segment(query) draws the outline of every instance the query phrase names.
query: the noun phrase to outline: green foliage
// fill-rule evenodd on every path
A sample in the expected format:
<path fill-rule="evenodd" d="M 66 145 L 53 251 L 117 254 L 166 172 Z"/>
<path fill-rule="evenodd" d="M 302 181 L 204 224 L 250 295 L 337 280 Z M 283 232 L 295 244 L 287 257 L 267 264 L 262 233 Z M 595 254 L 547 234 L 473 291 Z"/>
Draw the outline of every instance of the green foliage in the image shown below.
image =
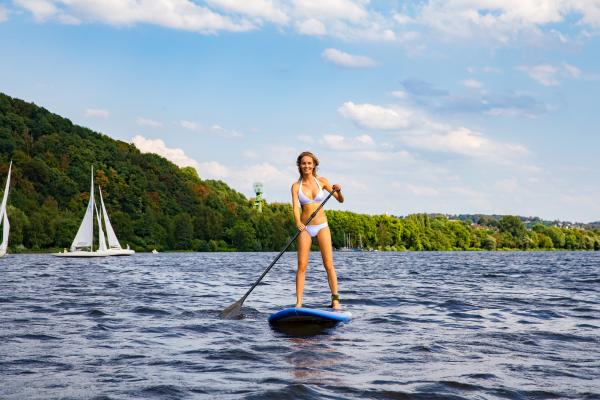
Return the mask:
<path fill-rule="evenodd" d="M 264 204 L 262 213 L 255 211 L 248 199 L 221 181 L 202 180 L 192 167 L 179 168 L 159 155 L 141 153 L 134 146 L 75 125 L 68 120 L 35 105 L 0 94 L 0 185 L 6 176 L 9 161 L 13 159 L 13 171 L 8 213 L 11 223 L 10 245 L 12 250 L 61 248 L 69 247 L 83 216 L 89 197 L 90 166 L 94 166 L 95 183 L 101 187 L 104 200 L 114 228 L 123 245 L 129 244 L 135 250 L 256 251 L 279 251 L 295 231 L 290 204 Z M 365 249 L 445 251 L 451 250 L 540 249 L 600 250 L 600 223 L 590 224 L 590 230 L 560 228 L 531 217 L 524 223 L 521 218 L 512 216 L 465 215 L 450 219 L 441 215 L 413 214 L 402 218 L 386 215 L 373 216 L 339 211 L 327 211 L 334 248 L 361 246 Z"/>
<path fill-rule="evenodd" d="M 503 216 L 498 222 L 498 227 L 501 232 L 508 234 L 518 241 L 523 239 L 525 235 L 526 230 L 524 225 L 521 221 L 519 217 L 513 216 Z"/>

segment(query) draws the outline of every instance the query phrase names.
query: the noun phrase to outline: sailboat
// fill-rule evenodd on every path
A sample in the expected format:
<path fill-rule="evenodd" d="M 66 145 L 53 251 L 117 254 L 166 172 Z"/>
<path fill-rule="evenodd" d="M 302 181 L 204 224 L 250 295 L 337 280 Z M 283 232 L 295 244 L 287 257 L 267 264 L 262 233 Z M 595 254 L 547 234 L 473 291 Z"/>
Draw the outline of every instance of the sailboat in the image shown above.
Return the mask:
<path fill-rule="evenodd" d="M 352 237 L 350 234 L 346 234 L 345 237 L 345 246 L 337 250 L 340 251 L 345 251 L 343 252 L 350 251 L 363 251 L 362 244 L 362 237 L 360 233 L 359 236 L 359 247 L 353 247 L 354 243 L 353 242 Z"/>
<path fill-rule="evenodd" d="M 12 164 L 11 160 L 9 167 L 6 184 L 1 205 L 0 206 L 0 223 L 2 226 L 2 242 L 0 242 L 0 257 L 4 256 L 6 253 L 8 245 L 10 226 L 9 221 L 7 215 L 7 204 L 10 182 Z"/>
<path fill-rule="evenodd" d="M 69 251 L 65 250 L 59 253 L 55 253 L 52 255 L 59 257 L 104 257 L 109 255 L 106 247 L 106 243 L 97 209 L 95 205 L 94 196 L 93 167 L 92 166 L 91 180 L 90 199 L 84 217 L 77 233 L 73 241 Z M 93 252 L 93 239 L 94 217 L 94 211 L 96 211 L 97 218 L 99 229 L 99 249 Z"/>
<path fill-rule="evenodd" d="M 106 233 L 108 241 L 108 249 L 104 249 L 108 252 L 108 255 L 115 256 L 127 256 L 135 254 L 134 250 L 130 249 L 128 244 L 126 249 L 122 248 L 114 231 L 111 224 L 104 204 L 103 199 L 102 193 L 100 187 L 98 187 L 101 201 L 101 212 L 103 217 L 104 223 L 106 229 Z M 104 242 L 104 246 L 106 247 L 106 243 L 104 241 L 104 235 L 101 229 L 101 235 L 102 235 L 101 242 Z M 101 228 L 100 219 L 98 223 Z"/>
<path fill-rule="evenodd" d="M 342 252 L 348 251 L 352 251 L 351 247 L 351 243 L 350 234 L 345 234 L 345 240 L 344 247 L 339 248 L 338 251 L 344 251 Z"/>

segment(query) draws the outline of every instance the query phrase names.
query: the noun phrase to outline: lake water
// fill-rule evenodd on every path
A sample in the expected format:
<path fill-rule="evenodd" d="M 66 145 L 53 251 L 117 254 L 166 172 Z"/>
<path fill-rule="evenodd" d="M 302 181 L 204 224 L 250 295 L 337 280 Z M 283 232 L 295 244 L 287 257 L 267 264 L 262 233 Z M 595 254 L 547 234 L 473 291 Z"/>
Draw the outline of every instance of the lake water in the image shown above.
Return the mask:
<path fill-rule="evenodd" d="M 265 321 L 271 313 L 294 304 L 295 253 L 286 254 L 245 302 L 243 320 L 220 320 L 218 312 L 240 298 L 276 254 L 272 253 L 232 253 L 138 254 L 133 257 L 82 260 L 54 258 L 46 255 L 9 255 L 0 259 L 0 399 L 241 399 L 600 399 L 600 253 L 537 252 L 424 253 L 334 253 L 343 306 L 354 315 L 352 322 L 316 336 L 301 337 L 274 330 Z M 304 306 L 323 307 L 330 301 L 325 274 L 317 254 L 311 256 Z"/>

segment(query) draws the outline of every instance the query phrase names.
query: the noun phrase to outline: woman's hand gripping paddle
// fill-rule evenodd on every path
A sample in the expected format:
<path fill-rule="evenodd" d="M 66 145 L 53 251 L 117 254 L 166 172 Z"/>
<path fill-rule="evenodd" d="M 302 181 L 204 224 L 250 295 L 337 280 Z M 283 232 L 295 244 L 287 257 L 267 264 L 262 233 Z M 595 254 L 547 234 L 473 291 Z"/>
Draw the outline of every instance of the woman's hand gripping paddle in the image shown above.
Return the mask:
<path fill-rule="evenodd" d="M 284 253 L 297 238 L 302 231 L 298 230 L 294 236 L 289 241 L 285 247 L 276 257 L 271 263 L 263 272 L 258 279 L 244 295 L 241 299 L 231 305 L 221 312 L 220 317 L 227 319 L 235 319 L 240 317 L 242 305 L 249 295 Z M 337 190 L 333 190 L 313 212 L 304 224 L 304 225 L 308 225 L 324 205 Z"/>

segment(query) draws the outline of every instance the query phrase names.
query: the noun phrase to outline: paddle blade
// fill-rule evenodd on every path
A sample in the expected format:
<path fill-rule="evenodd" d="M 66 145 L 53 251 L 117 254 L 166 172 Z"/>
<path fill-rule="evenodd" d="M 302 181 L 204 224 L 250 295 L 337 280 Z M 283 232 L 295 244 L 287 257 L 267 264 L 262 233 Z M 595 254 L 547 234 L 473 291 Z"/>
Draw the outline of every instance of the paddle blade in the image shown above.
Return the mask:
<path fill-rule="evenodd" d="M 231 305 L 221 312 L 220 317 L 224 319 L 240 319 L 241 317 L 241 308 L 243 303 L 242 299 L 241 299 Z"/>

